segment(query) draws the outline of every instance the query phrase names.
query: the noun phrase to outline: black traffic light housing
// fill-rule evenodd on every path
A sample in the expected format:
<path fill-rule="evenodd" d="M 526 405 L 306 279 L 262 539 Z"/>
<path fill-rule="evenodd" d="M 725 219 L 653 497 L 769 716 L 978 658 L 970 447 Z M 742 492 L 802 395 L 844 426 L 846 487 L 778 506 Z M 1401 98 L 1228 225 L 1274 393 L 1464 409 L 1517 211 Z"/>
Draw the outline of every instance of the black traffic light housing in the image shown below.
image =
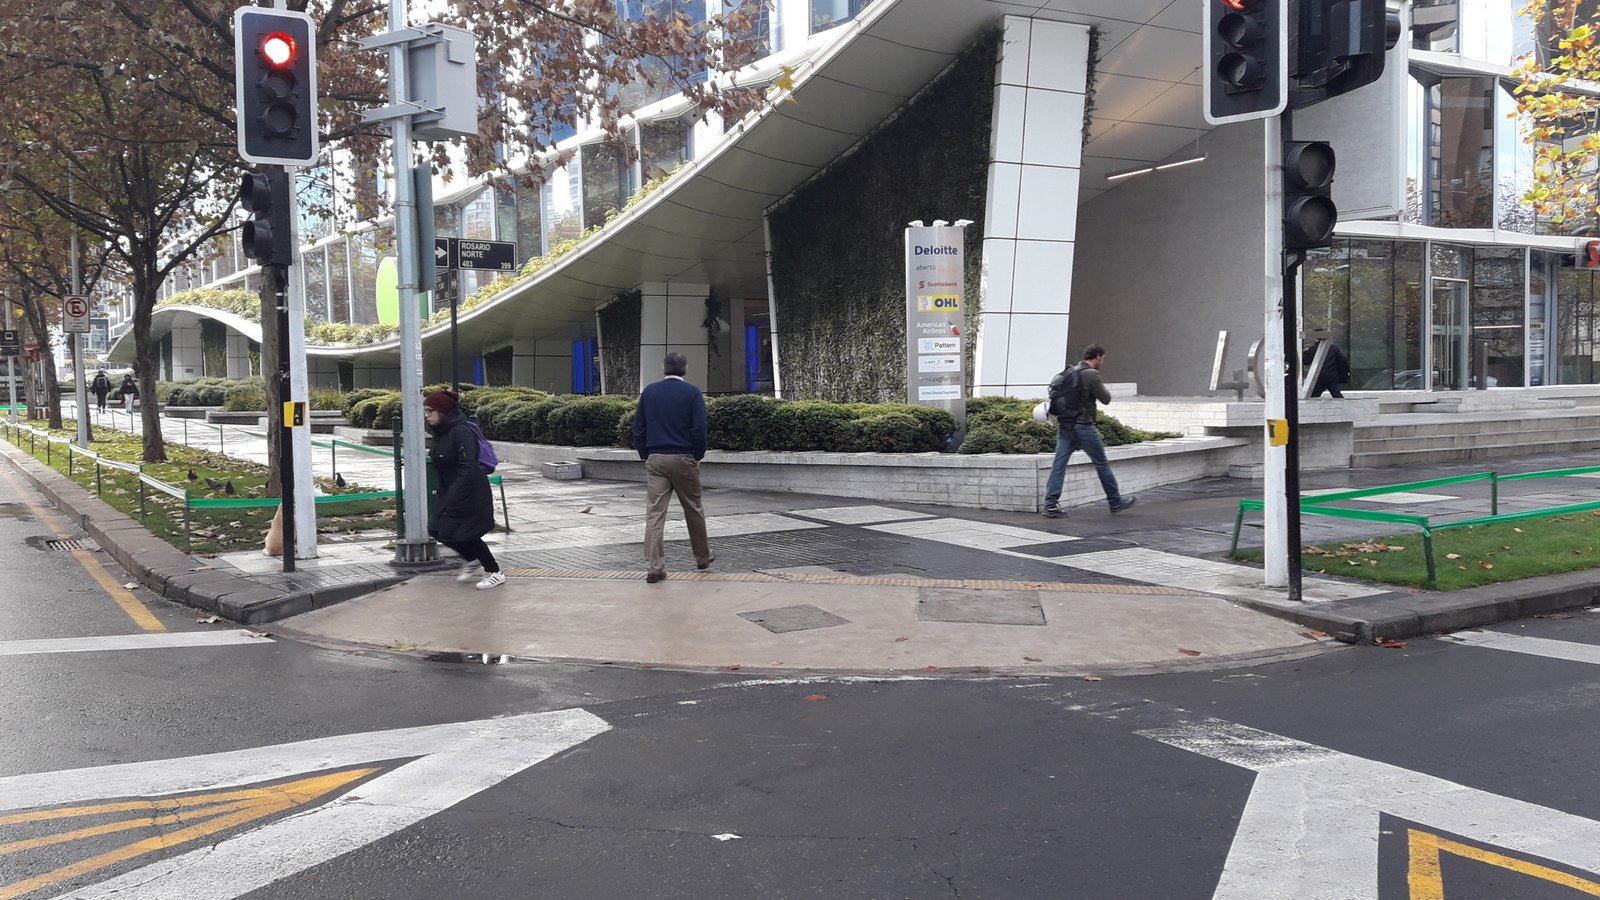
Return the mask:
<path fill-rule="evenodd" d="M 1401 36 L 1402 24 L 1398 13 L 1389 11 L 1384 0 L 1300 0 L 1293 6 L 1290 108 L 1299 109 L 1375 82 L 1383 74 L 1386 53 L 1395 46 Z"/>
<path fill-rule="evenodd" d="M 1205 0 L 1207 12 L 1206 27 L 1203 35 L 1205 67 L 1203 77 L 1204 113 L 1207 121 L 1216 124 L 1275 116 L 1286 108 L 1287 96 L 1289 0 Z"/>
<path fill-rule="evenodd" d="M 242 178 L 239 198 L 241 206 L 253 215 L 243 224 L 242 245 L 244 254 L 263 266 L 290 266 L 293 261 L 292 234 L 291 230 L 289 177 L 282 168 L 275 167 L 263 173 L 246 173 Z"/>
<path fill-rule="evenodd" d="M 1284 225 L 1284 248 L 1289 251 L 1331 247 L 1338 211 L 1330 196 L 1336 163 L 1334 151 L 1329 143 L 1317 141 L 1285 141 L 1283 153 Z"/>
<path fill-rule="evenodd" d="M 306 13 L 247 6 L 237 9 L 234 17 L 238 148 L 242 159 L 259 164 L 314 165 L 318 156 L 315 30 L 312 20 Z"/>

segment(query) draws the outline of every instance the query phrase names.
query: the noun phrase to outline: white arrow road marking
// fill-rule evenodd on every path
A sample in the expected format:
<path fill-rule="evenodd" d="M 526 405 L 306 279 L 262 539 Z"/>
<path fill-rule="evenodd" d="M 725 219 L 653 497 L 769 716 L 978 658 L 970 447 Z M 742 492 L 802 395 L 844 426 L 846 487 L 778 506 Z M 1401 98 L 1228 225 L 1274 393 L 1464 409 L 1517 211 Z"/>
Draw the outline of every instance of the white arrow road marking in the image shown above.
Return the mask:
<path fill-rule="evenodd" d="M 245 632 L 229 630 L 225 631 L 166 632 L 88 637 L 0 641 L 0 656 L 125 650 L 164 649 L 250 644 L 266 644 L 272 641 Z"/>
<path fill-rule="evenodd" d="M 1600 665 L 1600 646 L 1529 636 L 1483 631 L 1465 631 L 1439 636 L 1438 640 L 1454 643 L 1583 663 Z"/>
<path fill-rule="evenodd" d="M 606 722 L 581 708 L 476 721 L 354 734 L 225 753 L 0 778 L 0 810 L 32 809 L 106 798 L 155 796 L 241 786 L 378 761 L 415 758 L 352 789 L 347 795 L 214 844 L 161 860 L 62 896 L 76 900 L 113 897 L 119 900 L 169 900 L 174 897 L 235 898 L 356 849 L 412 825 L 610 728 Z"/>
<path fill-rule="evenodd" d="M 1141 735 L 1258 773 L 1213 900 L 1263 900 L 1267 898 L 1377 900 L 1377 870 L 1378 813 L 1385 813 L 1515 853 L 1542 858 L 1588 872 L 1600 872 L 1600 822 L 1416 772 L 1231 723 L 1213 720 L 1142 731 Z"/>

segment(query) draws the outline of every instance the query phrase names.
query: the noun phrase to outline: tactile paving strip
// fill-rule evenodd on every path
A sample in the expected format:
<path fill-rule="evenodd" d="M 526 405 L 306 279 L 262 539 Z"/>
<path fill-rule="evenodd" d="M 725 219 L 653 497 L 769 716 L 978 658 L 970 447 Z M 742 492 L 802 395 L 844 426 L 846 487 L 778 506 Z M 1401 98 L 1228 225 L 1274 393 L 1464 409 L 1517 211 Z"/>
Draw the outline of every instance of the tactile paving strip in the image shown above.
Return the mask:
<path fill-rule="evenodd" d="M 1158 585 L 1142 585 L 1013 581 L 982 579 L 924 579 L 890 576 L 873 576 L 829 575 L 796 573 L 781 575 L 753 572 L 670 572 L 669 581 L 684 581 L 747 583 L 785 583 L 899 587 L 934 587 L 1000 590 L 1032 590 L 1052 592 L 1076 592 L 1109 594 L 1194 596 L 1196 592 Z M 511 578 L 530 577 L 605 580 L 644 580 L 644 573 L 638 570 L 611 570 L 556 568 L 504 568 L 504 574 Z"/>

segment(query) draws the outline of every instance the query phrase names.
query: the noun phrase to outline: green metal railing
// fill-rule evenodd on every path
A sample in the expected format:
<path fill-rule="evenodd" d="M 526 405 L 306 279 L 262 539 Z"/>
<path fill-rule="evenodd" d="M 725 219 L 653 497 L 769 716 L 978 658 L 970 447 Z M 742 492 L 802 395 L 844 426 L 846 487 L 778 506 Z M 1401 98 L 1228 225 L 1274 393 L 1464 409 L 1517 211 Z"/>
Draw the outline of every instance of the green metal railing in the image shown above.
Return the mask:
<path fill-rule="evenodd" d="M 1503 514 L 1499 513 L 1499 482 L 1600 474 L 1600 466 L 1501 475 L 1492 471 L 1391 485 L 1334 492 L 1301 499 L 1300 514 L 1416 526 L 1421 532 L 1429 582 L 1437 581 L 1433 541 L 1434 533 L 1443 530 L 1542 518 L 1600 509 L 1600 500 Z M 1490 515 L 1445 522 L 1434 522 L 1431 516 L 1383 511 L 1330 507 L 1326 504 L 1487 480 L 1490 485 Z M 1264 509 L 1264 501 L 1246 499 L 1240 501 L 1233 531 L 1230 556 L 1236 556 L 1245 513 Z"/>

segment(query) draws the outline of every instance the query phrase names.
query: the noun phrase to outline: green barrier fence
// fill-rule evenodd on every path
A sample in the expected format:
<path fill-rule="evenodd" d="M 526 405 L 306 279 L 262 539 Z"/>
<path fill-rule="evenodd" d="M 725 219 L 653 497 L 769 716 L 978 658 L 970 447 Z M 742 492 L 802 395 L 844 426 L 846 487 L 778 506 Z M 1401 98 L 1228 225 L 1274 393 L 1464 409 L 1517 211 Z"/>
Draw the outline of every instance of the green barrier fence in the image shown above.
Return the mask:
<path fill-rule="evenodd" d="M 1600 509 L 1600 500 L 1503 514 L 1499 513 L 1498 482 L 1600 474 L 1600 466 L 1541 471 L 1504 475 L 1488 472 L 1321 494 L 1301 499 L 1300 513 L 1327 517 L 1411 525 L 1420 528 L 1423 540 L 1428 579 L 1431 583 L 1437 578 L 1433 541 L 1434 533 L 1443 530 L 1549 517 Z M 1431 517 L 1423 515 L 1325 506 L 1331 503 L 1479 481 L 1489 481 L 1491 515 L 1447 522 L 1433 522 Z M 1263 500 L 1240 500 L 1233 531 L 1230 556 L 1237 554 L 1245 511 L 1265 509 Z"/>

